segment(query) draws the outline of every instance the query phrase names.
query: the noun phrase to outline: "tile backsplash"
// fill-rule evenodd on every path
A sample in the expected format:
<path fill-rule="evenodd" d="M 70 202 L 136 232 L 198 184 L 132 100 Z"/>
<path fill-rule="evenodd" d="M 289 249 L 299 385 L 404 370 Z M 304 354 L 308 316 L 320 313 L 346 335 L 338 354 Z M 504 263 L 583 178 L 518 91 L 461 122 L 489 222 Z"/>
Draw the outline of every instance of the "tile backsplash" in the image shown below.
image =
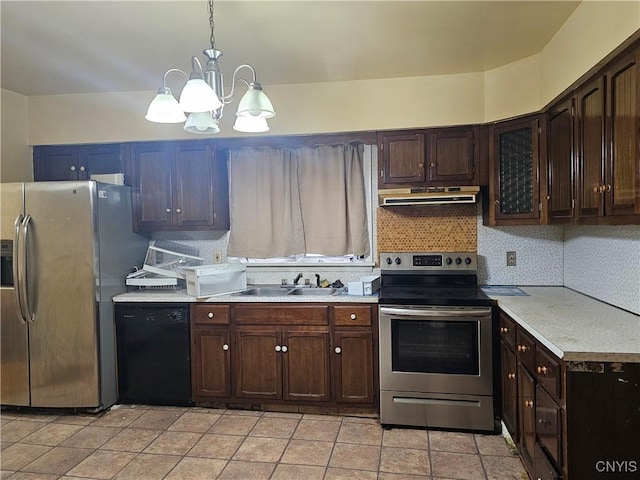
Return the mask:
<path fill-rule="evenodd" d="M 564 285 L 585 294 L 640 315 L 640 226 L 630 225 L 628 226 L 566 226 L 564 230 Z"/>

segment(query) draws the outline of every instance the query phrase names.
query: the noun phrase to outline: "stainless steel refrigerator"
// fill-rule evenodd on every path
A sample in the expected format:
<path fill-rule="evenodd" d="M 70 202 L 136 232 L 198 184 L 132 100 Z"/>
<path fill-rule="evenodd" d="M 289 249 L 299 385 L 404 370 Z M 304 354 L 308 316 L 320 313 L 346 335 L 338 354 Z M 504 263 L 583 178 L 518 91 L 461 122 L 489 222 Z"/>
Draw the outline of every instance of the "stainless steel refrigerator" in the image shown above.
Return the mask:
<path fill-rule="evenodd" d="M 129 187 L 86 181 L 73 182 L 0 183 L 0 236 L 2 247 L 0 403 L 5 406 L 68 408 L 98 411 L 108 408 L 117 401 L 115 338 L 112 296 L 126 291 L 125 278 L 135 265 L 142 265 L 149 240 L 132 232 L 131 192 Z"/>

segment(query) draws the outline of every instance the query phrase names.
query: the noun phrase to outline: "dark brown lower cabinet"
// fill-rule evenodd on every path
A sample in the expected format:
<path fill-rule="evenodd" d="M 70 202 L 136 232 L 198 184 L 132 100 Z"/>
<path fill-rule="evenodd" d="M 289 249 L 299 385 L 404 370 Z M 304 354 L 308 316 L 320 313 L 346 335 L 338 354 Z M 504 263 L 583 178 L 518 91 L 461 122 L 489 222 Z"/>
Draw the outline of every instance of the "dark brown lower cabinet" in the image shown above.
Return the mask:
<path fill-rule="evenodd" d="M 192 306 L 192 375 L 194 400 L 196 404 L 226 403 L 256 405 L 311 406 L 336 410 L 343 406 L 347 410 L 357 408 L 375 412 L 377 403 L 376 387 L 377 369 L 374 335 L 377 331 L 376 306 L 360 304 L 320 305 L 322 304 L 197 304 Z"/>
<path fill-rule="evenodd" d="M 371 331 L 365 332 L 354 331 L 350 332 L 335 332 L 334 341 L 333 369 L 335 398 L 337 402 L 346 403 L 373 404 L 375 400 L 373 342 Z"/>
<path fill-rule="evenodd" d="M 630 480 L 640 478 L 640 363 L 581 361 L 561 360 L 502 311 L 500 319 L 502 374 L 502 411 L 504 423 L 515 441 L 526 469 L 533 480 Z M 515 351 L 511 349 L 512 337 L 515 333 Z M 517 390 L 517 400 L 514 400 L 513 389 Z M 516 376 L 512 384 L 515 361 Z M 514 414 L 518 420 L 515 424 L 512 420 Z"/>

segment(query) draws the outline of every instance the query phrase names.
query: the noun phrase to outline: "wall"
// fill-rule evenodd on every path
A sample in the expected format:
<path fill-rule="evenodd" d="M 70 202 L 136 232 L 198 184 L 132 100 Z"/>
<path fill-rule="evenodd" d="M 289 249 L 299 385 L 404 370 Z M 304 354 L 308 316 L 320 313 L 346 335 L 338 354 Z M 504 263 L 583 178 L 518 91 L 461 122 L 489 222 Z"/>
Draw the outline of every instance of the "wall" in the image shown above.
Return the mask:
<path fill-rule="evenodd" d="M 568 287 L 606 302 L 640 315 L 640 226 L 565 226 L 564 243 L 564 285 Z"/>
<path fill-rule="evenodd" d="M 1 89 L 1 137 L 0 162 L 0 181 L 6 183 L 10 182 L 33 181 L 33 170 L 31 156 L 31 150 L 28 141 L 27 97 L 7 90 Z"/>

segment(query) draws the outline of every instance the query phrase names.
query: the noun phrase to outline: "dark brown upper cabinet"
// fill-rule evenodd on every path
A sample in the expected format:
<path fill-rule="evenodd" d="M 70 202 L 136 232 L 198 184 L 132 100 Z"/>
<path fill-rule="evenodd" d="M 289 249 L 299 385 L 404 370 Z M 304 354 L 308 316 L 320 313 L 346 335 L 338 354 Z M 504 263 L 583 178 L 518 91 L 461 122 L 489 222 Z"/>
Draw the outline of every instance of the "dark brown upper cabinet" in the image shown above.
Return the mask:
<path fill-rule="evenodd" d="M 379 177 L 379 188 L 421 187 L 455 185 L 476 185 L 478 181 L 476 162 L 479 156 L 476 139 L 479 135 L 479 127 L 473 126 L 391 131 L 380 132 L 378 140 L 380 154 Z"/>
<path fill-rule="evenodd" d="M 547 175 L 548 181 L 546 201 L 548 223 L 573 223 L 575 206 L 574 169 L 575 148 L 574 143 L 574 130 L 575 100 L 572 96 L 555 104 L 548 112 L 548 138 Z"/>
<path fill-rule="evenodd" d="M 640 48 L 636 48 L 611 63 L 602 71 L 577 88 L 577 121 L 576 126 L 577 160 L 577 222 L 587 224 L 640 224 L 640 66 Z"/>
<path fill-rule="evenodd" d="M 122 144 L 93 144 L 89 145 L 35 146 L 33 150 L 34 181 L 60 181 L 89 180 L 91 174 L 107 174 L 123 172 L 122 161 Z"/>
<path fill-rule="evenodd" d="M 489 194 L 484 210 L 484 222 L 490 225 L 538 224 L 543 222 L 540 186 L 544 184 L 545 178 L 541 178 L 542 171 L 540 167 L 545 164 L 546 143 L 544 115 L 535 115 L 497 123 L 491 126 L 489 142 Z"/>
<path fill-rule="evenodd" d="M 227 172 L 225 160 L 217 161 L 211 141 L 182 141 L 180 142 L 162 142 L 136 143 L 131 145 L 130 159 L 132 176 L 134 220 L 134 229 L 138 231 L 183 230 L 225 230 L 229 228 Z"/>

